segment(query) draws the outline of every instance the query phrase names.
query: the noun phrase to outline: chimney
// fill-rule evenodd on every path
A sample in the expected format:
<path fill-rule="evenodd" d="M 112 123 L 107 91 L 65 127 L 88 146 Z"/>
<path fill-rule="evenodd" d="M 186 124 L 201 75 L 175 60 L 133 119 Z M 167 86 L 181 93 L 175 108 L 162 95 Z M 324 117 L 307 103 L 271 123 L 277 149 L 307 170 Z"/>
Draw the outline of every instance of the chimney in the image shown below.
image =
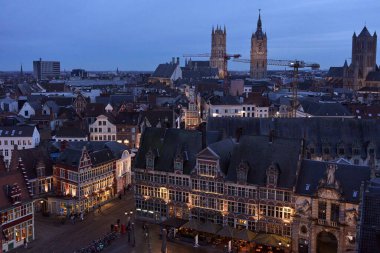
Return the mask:
<path fill-rule="evenodd" d="M 243 133 L 243 129 L 244 128 L 240 127 L 236 129 L 236 141 L 238 144 Z"/>
<path fill-rule="evenodd" d="M 179 57 L 177 57 L 177 65 L 181 64 L 180 63 Z"/>
<path fill-rule="evenodd" d="M 198 127 L 197 130 L 201 132 L 202 136 L 201 139 L 202 137 L 202 149 L 205 149 L 207 146 L 207 139 L 206 122 L 202 122 Z"/>

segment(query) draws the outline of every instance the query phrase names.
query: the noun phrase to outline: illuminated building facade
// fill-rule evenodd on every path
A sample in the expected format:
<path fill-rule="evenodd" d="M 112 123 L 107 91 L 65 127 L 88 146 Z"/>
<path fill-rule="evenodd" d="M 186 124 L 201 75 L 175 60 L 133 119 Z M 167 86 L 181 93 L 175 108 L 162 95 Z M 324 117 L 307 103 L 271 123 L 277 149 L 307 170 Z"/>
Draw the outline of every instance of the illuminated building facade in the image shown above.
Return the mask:
<path fill-rule="evenodd" d="M 236 139 L 228 138 L 205 145 L 209 139 L 200 132 L 187 130 L 147 128 L 142 137 L 142 144 L 135 160 L 134 175 L 136 206 L 136 212 L 139 217 L 160 221 L 174 217 L 206 223 L 212 223 L 239 229 L 246 229 L 262 235 L 274 235 L 281 239 L 279 246 L 284 252 L 323 252 L 326 247 L 336 252 L 354 249 L 356 245 L 356 222 L 359 200 L 360 185 L 370 178 L 370 167 L 352 165 L 346 161 L 324 162 L 304 159 L 305 148 L 303 140 L 276 137 L 272 135 L 268 136 L 248 136 L 237 133 Z"/>
<path fill-rule="evenodd" d="M 48 202 L 48 210 L 52 213 L 67 213 L 84 211 L 103 203 L 113 198 L 116 193 L 116 159 L 111 150 L 105 148 L 92 150 L 84 146 L 81 150 L 73 148 L 66 148 L 59 156 L 56 163 L 53 168 L 53 181 L 56 197 L 49 197 Z"/>

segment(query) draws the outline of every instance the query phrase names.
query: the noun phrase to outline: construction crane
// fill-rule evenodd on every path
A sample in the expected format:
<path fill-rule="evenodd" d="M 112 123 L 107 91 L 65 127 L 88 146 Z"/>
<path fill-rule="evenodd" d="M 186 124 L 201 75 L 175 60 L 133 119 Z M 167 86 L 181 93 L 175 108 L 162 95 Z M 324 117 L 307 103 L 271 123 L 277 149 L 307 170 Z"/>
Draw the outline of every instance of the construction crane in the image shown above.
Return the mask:
<path fill-rule="evenodd" d="M 317 63 L 309 63 L 299 60 L 278 60 L 268 59 L 267 61 L 267 65 L 280 66 L 285 66 L 293 68 L 293 73 L 292 94 L 293 99 L 292 104 L 292 117 L 296 117 L 296 113 L 298 105 L 298 72 L 300 68 L 311 68 L 312 70 L 316 70 L 320 68 L 320 65 Z M 238 62 L 247 63 L 251 63 L 251 60 L 247 59 L 234 59 L 234 61 Z"/>
<path fill-rule="evenodd" d="M 228 61 L 232 59 L 236 60 L 240 58 L 242 56 L 239 54 L 226 54 L 223 56 L 224 62 L 223 75 L 224 81 L 224 85 L 225 91 L 226 93 L 229 87 L 228 76 L 228 70 L 227 65 Z M 205 53 L 201 54 L 185 54 L 182 56 L 188 58 L 193 57 L 206 57 L 210 58 L 211 56 L 212 55 L 208 53 Z"/>

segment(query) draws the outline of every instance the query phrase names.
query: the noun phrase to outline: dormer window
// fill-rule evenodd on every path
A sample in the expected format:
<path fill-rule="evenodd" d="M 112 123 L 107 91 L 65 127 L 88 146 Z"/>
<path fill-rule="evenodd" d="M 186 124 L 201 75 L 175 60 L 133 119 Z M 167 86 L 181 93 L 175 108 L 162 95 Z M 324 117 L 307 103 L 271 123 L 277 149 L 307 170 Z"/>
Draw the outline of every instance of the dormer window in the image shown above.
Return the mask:
<path fill-rule="evenodd" d="M 266 172 L 267 178 L 267 185 L 270 186 L 274 187 L 277 186 L 279 173 L 279 169 L 277 164 L 271 164 L 267 170 L 267 174 Z"/>
<path fill-rule="evenodd" d="M 175 172 L 181 172 L 182 174 L 183 170 L 183 162 L 182 160 L 176 159 L 174 163 L 174 168 Z"/>
<path fill-rule="evenodd" d="M 237 170 L 237 183 L 242 184 L 246 184 L 247 182 L 247 178 L 249 167 L 249 166 L 248 162 L 245 161 L 241 161 Z"/>
<path fill-rule="evenodd" d="M 155 156 L 151 148 L 146 155 L 146 169 L 151 170 L 153 170 L 155 165 L 154 163 L 155 161 Z"/>

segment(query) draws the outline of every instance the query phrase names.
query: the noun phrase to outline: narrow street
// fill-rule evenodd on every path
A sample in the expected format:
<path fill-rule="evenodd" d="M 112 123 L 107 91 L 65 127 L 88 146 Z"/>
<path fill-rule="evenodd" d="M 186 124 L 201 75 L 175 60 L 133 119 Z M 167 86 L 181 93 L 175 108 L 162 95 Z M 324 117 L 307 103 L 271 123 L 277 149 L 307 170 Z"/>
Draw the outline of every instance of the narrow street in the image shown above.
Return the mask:
<path fill-rule="evenodd" d="M 99 238 L 110 231 L 110 225 L 120 219 L 122 223 L 126 222 L 125 212 L 134 209 L 133 197 L 130 193 L 121 200 L 116 199 L 102 207 L 102 212 L 91 213 L 85 217 L 84 221 L 77 221 L 73 225 L 69 219 L 63 224 L 55 217 L 43 217 L 40 212 L 35 215 L 35 233 L 36 237 L 34 241 L 29 243 L 27 249 L 20 247 L 9 252 L 18 253 L 24 252 L 49 253 L 72 253 L 81 248 L 85 247 L 92 241 Z M 161 241 L 159 237 L 159 226 L 151 224 L 149 226 L 150 230 L 149 245 L 143 231 L 142 226 L 143 222 L 135 221 L 136 246 L 132 247 L 127 240 L 127 235 L 123 235 L 102 251 L 108 253 L 126 252 L 137 253 L 161 252 Z M 175 243 L 168 242 L 168 253 L 173 252 L 181 253 L 194 252 L 221 252 L 210 247 L 204 248 L 200 247 L 195 249 L 191 244 L 179 242 Z"/>

